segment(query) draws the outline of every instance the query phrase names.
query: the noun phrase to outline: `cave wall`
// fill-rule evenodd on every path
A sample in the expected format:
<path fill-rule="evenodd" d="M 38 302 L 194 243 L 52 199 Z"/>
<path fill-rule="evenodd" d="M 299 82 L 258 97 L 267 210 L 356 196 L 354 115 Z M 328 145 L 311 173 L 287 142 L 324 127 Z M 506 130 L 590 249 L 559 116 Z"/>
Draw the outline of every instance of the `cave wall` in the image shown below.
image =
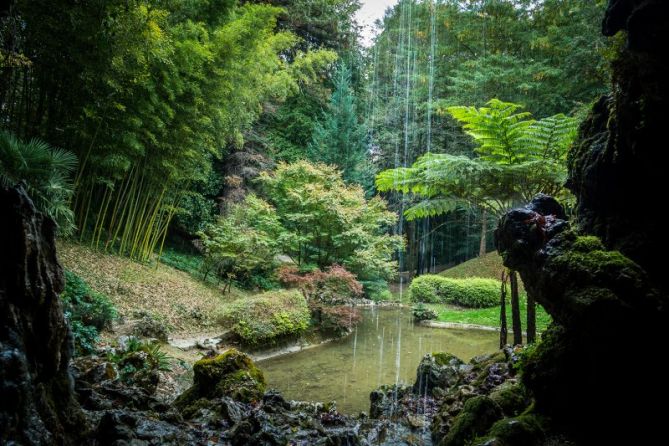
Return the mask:
<path fill-rule="evenodd" d="M 664 263 L 657 259 L 669 252 L 669 242 L 663 222 L 656 212 L 666 189 L 666 166 L 667 139 L 664 131 L 667 127 L 669 87 L 669 3 L 665 0 L 610 0 L 603 22 L 603 33 L 609 37 L 621 32 L 626 33 L 626 42 L 614 62 L 611 93 L 598 101 L 580 130 L 580 136 L 568 159 L 569 175 L 567 185 L 577 197 L 577 222 L 583 232 L 599 236 L 608 248 L 618 250 L 638 263 L 648 272 L 655 285 L 667 289 L 662 278 Z"/>
<path fill-rule="evenodd" d="M 71 333 L 65 320 L 59 295 L 64 285 L 63 272 L 56 258 L 55 223 L 37 211 L 22 186 L 9 189 L 0 186 L 0 250 L 0 444 L 52 445 L 67 444 L 78 444 L 78 436 L 86 431 L 86 423 L 82 412 L 74 397 L 73 384 L 68 368 L 72 353 Z"/>
<path fill-rule="evenodd" d="M 583 124 L 568 159 L 569 177 L 566 185 L 577 197 L 576 218 L 568 222 L 559 204 L 551 197 L 541 196 L 523 208 L 512 210 L 502 218 L 496 232 L 496 244 L 508 267 L 518 270 L 527 289 L 552 316 L 554 323 L 544 334 L 538 346 L 529 352 L 523 362 L 522 381 L 534 396 L 536 413 L 552 420 L 556 430 L 566 432 L 580 444 L 652 444 L 655 439 L 664 436 L 669 389 L 665 370 L 660 364 L 669 341 L 669 298 L 663 276 L 665 262 L 660 260 L 669 250 L 663 222 L 658 212 L 663 206 L 666 175 L 664 129 L 667 125 L 669 70 L 669 2 L 662 0 L 610 0 L 603 22 L 603 34 L 610 36 L 623 32 L 625 41 L 613 63 L 611 93 L 599 99 Z"/>

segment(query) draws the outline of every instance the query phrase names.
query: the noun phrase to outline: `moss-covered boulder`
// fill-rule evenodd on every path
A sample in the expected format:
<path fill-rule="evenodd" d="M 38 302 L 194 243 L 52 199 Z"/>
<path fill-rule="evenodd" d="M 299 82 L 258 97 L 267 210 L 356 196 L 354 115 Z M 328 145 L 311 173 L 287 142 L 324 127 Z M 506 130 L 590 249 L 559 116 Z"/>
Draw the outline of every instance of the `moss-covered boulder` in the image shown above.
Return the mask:
<path fill-rule="evenodd" d="M 531 403 L 531 400 L 524 386 L 520 383 L 507 381 L 498 387 L 490 393 L 489 397 L 501 407 L 506 416 L 517 416 L 526 410 Z"/>
<path fill-rule="evenodd" d="M 494 424 L 486 437 L 477 439 L 473 442 L 478 446 L 535 446 L 542 443 L 545 437 L 544 428 L 545 421 L 536 415 L 529 414 L 513 418 L 506 418 L 499 421 Z"/>
<path fill-rule="evenodd" d="M 478 396 L 468 400 L 460 413 L 454 420 L 451 428 L 446 436 L 439 444 L 441 446 L 464 446 L 469 444 L 473 439 L 486 433 L 495 422 L 501 419 L 503 415 L 502 410 L 499 405 L 490 398 L 485 396 Z"/>
<path fill-rule="evenodd" d="M 550 418 L 564 430 L 585 444 L 619 442 L 623 437 L 629 442 L 638 443 L 638 436 L 658 429 L 663 422 L 660 416 L 651 411 L 638 410 L 649 400 L 662 407 L 669 398 L 669 391 L 662 367 L 641 367 L 635 360 L 620 360 L 622 352 L 634 352 L 635 358 L 649 358 L 657 356 L 657 345 L 669 344 L 669 335 L 666 329 L 669 319 L 669 297 L 656 288 L 646 271 L 632 259 L 615 250 L 607 250 L 598 237 L 581 235 L 564 220 L 556 217 L 557 202 L 543 195 L 524 208 L 511 211 L 502 218 L 496 234 L 496 241 L 506 265 L 519 271 L 526 288 L 553 318 L 554 324 L 543 333 L 541 342 L 523 358 L 521 381 L 531 391 L 537 412 Z M 635 385 L 621 385 L 622 376 L 626 383 L 654 382 L 653 393 L 639 392 Z M 633 431 L 628 426 L 644 426 Z"/>
<path fill-rule="evenodd" d="M 262 371 L 258 369 L 249 357 L 235 349 L 231 349 L 215 357 L 203 359 L 195 363 L 193 367 L 194 376 L 193 381 L 193 386 L 180 395 L 174 403 L 177 408 L 181 409 L 185 418 L 190 418 L 202 409 L 211 410 L 216 410 L 217 406 L 214 400 L 225 397 L 229 397 L 237 401 L 248 403 L 261 400 L 266 387 L 266 382 Z"/>

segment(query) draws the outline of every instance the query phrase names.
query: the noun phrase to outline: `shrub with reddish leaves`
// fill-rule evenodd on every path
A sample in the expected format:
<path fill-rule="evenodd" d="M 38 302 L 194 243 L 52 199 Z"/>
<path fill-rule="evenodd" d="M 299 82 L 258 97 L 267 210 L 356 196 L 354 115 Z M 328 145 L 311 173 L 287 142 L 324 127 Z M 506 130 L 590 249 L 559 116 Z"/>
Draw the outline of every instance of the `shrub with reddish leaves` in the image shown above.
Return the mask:
<path fill-rule="evenodd" d="M 296 288 L 303 289 L 306 285 L 309 279 L 305 274 L 301 274 L 297 266 L 291 265 L 282 265 L 277 269 L 276 274 L 279 281 L 284 285 L 291 288 Z"/>
<path fill-rule="evenodd" d="M 347 333 L 362 319 L 360 312 L 349 304 L 352 298 L 363 297 L 363 288 L 354 275 L 343 267 L 338 265 L 332 265 L 324 271 L 319 269 L 306 273 L 300 273 L 297 267 L 290 265 L 283 265 L 277 272 L 277 276 L 280 282 L 286 286 L 300 289 L 307 299 L 313 320 L 317 321 L 321 329 L 329 333 L 340 335 Z"/>
<path fill-rule="evenodd" d="M 349 302 L 351 298 L 358 298 L 362 296 L 363 292 L 362 285 L 357 280 L 355 275 L 339 265 L 333 265 L 329 267 L 324 271 L 317 269 L 308 273 L 300 273 L 297 267 L 289 265 L 285 265 L 280 267 L 277 273 L 278 278 L 281 283 L 289 287 L 299 288 L 309 300 L 331 305 L 341 304 Z"/>
<path fill-rule="evenodd" d="M 323 306 L 318 306 L 318 315 L 320 318 L 321 328 L 329 332 L 333 332 L 339 335 L 347 333 L 361 321 L 362 317 L 359 311 L 354 307 L 345 305 L 333 306 Z"/>

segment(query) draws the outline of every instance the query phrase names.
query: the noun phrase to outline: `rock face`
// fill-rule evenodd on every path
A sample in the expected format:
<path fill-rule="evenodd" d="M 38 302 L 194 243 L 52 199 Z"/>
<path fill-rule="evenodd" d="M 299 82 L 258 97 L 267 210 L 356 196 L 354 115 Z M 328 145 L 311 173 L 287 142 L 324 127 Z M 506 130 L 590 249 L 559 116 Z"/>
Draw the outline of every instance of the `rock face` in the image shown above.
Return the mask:
<path fill-rule="evenodd" d="M 413 392 L 419 395 L 433 395 L 435 390 L 438 389 L 442 392 L 458 384 L 461 378 L 461 370 L 466 367 L 460 359 L 451 354 L 442 352 L 442 353 L 426 354 L 419 364 L 417 371 L 416 381 L 413 387 Z"/>
<path fill-rule="evenodd" d="M 578 198 L 577 213 L 579 225 L 583 232 L 599 236 L 607 248 L 619 250 L 646 270 L 656 286 L 662 286 L 666 291 L 666 284 L 658 280 L 664 269 L 663 263 L 655 260 L 657 253 L 668 252 L 669 240 L 665 235 L 665 228 L 658 215 L 649 214 L 650 210 L 657 209 L 660 191 L 666 191 L 665 163 L 661 162 L 664 143 L 669 92 L 669 59 L 665 56 L 669 44 L 669 3 L 664 0 L 611 0 L 604 19 L 603 28 L 604 35 L 611 36 L 620 31 L 627 31 L 627 45 L 613 64 L 613 83 L 610 95 L 601 98 L 594 106 L 590 116 L 582 126 L 579 140 L 570 154 L 568 186 Z"/>
<path fill-rule="evenodd" d="M 541 343 L 524 361 L 523 381 L 535 400 L 535 412 L 550 417 L 557 426 L 585 444 L 647 444 L 664 433 L 664 410 L 650 407 L 664 407 L 669 399 L 669 389 L 663 368 L 651 362 L 669 342 L 669 301 L 666 282 L 662 276 L 665 265 L 656 258 L 667 253 L 668 241 L 658 215 L 643 215 L 649 210 L 658 208 L 658 191 L 665 190 L 664 169 L 658 143 L 663 140 L 668 94 L 669 65 L 665 53 L 669 39 L 669 3 L 661 0 L 617 0 L 610 2 L 604 22 L 604 34 L 612 35 L 621 30 L 627 31 L 627 44 L 615 62 L 612 93 L 600 99 L 581 128 L 579 139 L 570 153 L 568 186 L 578 198 L 575 229 L 570 228 L 558 203 L 549 197 L 541 196 L 524 208 L 512 210 L 501 221 L 496 233 L 496 243 L 506 265 L 519 271 L 526 287 L 554 318 L 555 323 L 544 335 Z M 532 423 L 516 423 L 514 428 L 504 419 L 492 429 L 497 437 L 522 438 L 537 429 Z"/>
<path fill-rule="evenodd" d="M 2 250 L 0 257 L 0 444 L 14 442 L 31 445 L 78 444 L 78 435 L 86 431 L 86 423 L 82 412 L 74 397 L 73 382 L 68 370 L 68 364 L 72 355 L 71 334 L 64 318 L 59 295 L 63 288 L 63 273 L 56 259 L 54 236 L 55 222 L 39 214 L 21 186 L 13 189 L 0 188 L 0 207 L 2 214 L 0 221 L 0 246 Z"/>

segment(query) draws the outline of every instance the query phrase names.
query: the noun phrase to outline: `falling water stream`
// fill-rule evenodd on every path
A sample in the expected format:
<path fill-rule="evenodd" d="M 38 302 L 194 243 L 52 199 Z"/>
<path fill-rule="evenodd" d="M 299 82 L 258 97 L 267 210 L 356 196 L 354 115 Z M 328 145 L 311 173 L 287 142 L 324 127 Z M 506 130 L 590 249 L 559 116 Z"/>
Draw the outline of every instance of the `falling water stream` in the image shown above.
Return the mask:
<path fill-rule="evenodd" d="M 265 373 L 269 386 L 279 389 L 288 399 L 315 401 L 336 401 L 338 409 L 343 413 L 356 414 L 362 411 L 369 412 L 369 393 L 382 384 L 413 384 L 416 376 L 416 368 L 425 353 L 447 351 L 466 361 L 479 354 L 494 352 L 498 347 L 498 335 L 493 332 L 470 330 L 428 328 L 413 324 L 410 309 L 363 309 L 363 320 L 358 326 L 355 332 L 346 338 L 303 351 L 263 361 L 258 363 Z"/>

